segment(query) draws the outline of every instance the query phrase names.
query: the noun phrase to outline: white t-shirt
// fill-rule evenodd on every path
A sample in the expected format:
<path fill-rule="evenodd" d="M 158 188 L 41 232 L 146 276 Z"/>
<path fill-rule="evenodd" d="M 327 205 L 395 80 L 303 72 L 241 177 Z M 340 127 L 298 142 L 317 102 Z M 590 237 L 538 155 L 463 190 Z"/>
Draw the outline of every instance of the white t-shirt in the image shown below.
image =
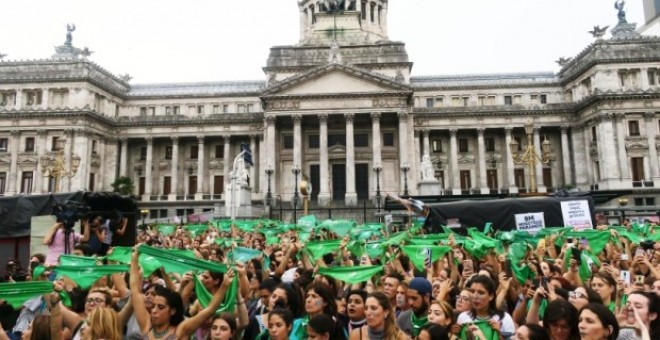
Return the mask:
<path fill-rule="evenodd" d="M 512 318 L 509 314 L 505 312 L 503 318 L 501 322 L 500 332 L 505 339 L 508 339 L 514 335 L 516 330 L 515 325 Z M 467 312 L 463 312 L 458 316 L 457 323 L 459 325 L 476 321 L 476 319 L 472 318 L 468 310 Z M 490 319 L 500 322 L 500 317 L 497 315 L 493 315 Z"/>

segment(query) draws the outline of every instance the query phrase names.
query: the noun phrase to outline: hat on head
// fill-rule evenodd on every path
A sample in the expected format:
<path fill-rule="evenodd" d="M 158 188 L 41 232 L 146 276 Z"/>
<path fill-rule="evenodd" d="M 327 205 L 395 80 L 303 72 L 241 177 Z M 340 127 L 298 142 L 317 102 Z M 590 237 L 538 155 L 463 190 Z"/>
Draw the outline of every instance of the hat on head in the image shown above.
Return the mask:
<path fill-rule="evenodd" d="M 419 277 L 416 277 L 411 280 L 409 285 L 409 289 L 416 290 L 420 295 L 431 294 L 432 292 L 432 285 L 427 279 Z"/>

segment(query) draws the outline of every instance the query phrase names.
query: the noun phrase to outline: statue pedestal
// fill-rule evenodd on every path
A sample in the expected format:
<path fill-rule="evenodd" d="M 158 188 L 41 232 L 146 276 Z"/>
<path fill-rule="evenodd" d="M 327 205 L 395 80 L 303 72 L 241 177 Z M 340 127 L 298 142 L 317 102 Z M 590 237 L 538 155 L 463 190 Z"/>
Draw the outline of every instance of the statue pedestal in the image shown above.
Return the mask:
<path fill-rule="evenodd" d="M 420 196 L 434 196 L 442 194 L 442 186 L 440 181 L 436 180 L 422 180 L 418 182 L 418 192 Z"/>
<path fill-rule="evenodd" d="M 233 203 L 236 207 L 235 212 L 236 212 L 235 217 L 250 217 L 252 212 L 251 207 L 251 188 L 246 184 L 237 184 L 234 193 L 233 199 Z M 231 184 L 227 185 L 225 197 L 226 197 L 225 204 L 226 217 L 231 217 L 232 199 Z"/>

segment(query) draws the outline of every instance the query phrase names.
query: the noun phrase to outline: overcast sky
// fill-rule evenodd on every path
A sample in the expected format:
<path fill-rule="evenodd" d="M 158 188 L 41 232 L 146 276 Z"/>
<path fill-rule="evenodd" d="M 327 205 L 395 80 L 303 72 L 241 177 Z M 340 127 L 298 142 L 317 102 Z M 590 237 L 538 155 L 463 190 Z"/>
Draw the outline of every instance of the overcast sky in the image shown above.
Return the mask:
<path fill-rule="evenodd" d="M 265 65 L 270 46 L 297 44 L 299 39 L 299 14 L 296 0 L 21 0 L 3 2 L 0 20 L 0 52 L 10 55 L 5 60 L 49 58 L 54 52 L 53 47 L 65 41 L 66 23 L 76 23 L 77 29 L 73 35 L 73 44 L 79 48 L 88 47 L 95 52 L 90 59 L 115 74 L 130 73 L 134 78 L 132 83 L 181 82 L 265 79 L 261 68 Z M 613 27 L 617 22 L 617 13 L 611 0 L 390 0 L 388 17 L 390 40 L 405 41 L 410 60 L 414 62 L 413 75 L 465 74 L 543 71 L 559 71 L 554 61 L 563 56 L 574 56 L 594 40 L 587 32 L 596 25 Z M 627 0 L 628 21 L 643 24 L 642 0 Z"/>

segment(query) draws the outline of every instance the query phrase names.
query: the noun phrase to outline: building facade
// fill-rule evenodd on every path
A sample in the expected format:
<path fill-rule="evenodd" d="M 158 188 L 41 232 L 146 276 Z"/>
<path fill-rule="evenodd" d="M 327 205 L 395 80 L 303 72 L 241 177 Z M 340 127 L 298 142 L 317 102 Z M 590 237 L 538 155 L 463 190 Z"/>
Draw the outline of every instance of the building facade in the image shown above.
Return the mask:
<path fill-rule="evenodd" d="M 291 202 L 296 188 L 292 168 L 297 167 L 312 186 L 312 200 L 320 206 L 355 206 L 375 197 L 378 186 L 382 192 L 417 194 L 423 156 L 430 158 L 445 195 L 461 194 L 522 193 L 530 191 L 530 167 L 515 162 L 516 151 L 509 146 L 517 141 L 521 152 L 528 141 L 534 144 L 540 156 L 542 143 L 549 142 L 547 162 L 536 164 L 534 171 L 539 193 L 576 188 L 584 191 L 632 189 L 631 205 L 656 207 L 660 192 L 660 164 L 658 158 L 660 136 L 660 38 L 638 35 L 631 24 L 619 22 L 609 39 L 598 38 L 575 57 L 563 62 L 560 73 L 535 73 L 444 76 L 411 76 L 413 66 L 403 42 L 389 41 L 387 26 L 388 0 L 326 2 L 300 0 L 300 40 L 296 45 L 272 47 L 264 69 L 265 81 L 152 84 L 133 85 L 90 61 L 84 52 L 72 46 L 70 36 L 51 59 L 0 62 L 0 194 L 11 195 L 80 190 L 107 191 L 118 176 L 132 177 L 142 206 L 151 210 L 154 218 L 203 212 L 224 203 L 233 160 L 244 143 L 250 146 L 255 163 L 247 175 L 254 205 L 261 205 L 269 187 L 278 202 Z M 53 162 L 60 155 L 65 169 L 59 182 L 51 173 Z M 62 136 L 66 141 L 60 150 L 55 143 Z M 528 136 L 524 126 L 532 124 L 532 131 Z"/>

